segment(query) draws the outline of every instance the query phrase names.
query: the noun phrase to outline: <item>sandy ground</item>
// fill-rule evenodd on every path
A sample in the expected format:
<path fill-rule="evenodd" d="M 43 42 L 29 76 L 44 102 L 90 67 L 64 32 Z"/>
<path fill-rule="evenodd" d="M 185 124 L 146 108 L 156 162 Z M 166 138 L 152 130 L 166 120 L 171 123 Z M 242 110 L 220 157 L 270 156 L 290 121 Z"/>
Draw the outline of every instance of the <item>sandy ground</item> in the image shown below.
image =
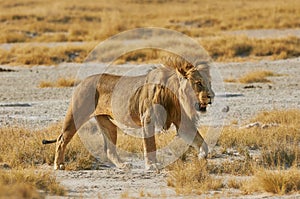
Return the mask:
<path fill-rule="evenodd" d="M 208 111 L 207 116 L 202 116 L 201 125 L 219 126 L 224 122 L 225 125 L 235 121 L 240 125 L 246 124 L 248 119 L 261 110 L 266 110 L 286 108 L 300 108 L 300 82 L 300 58 L 278 61 L 268 61 L 237 63 L 215 63 L 213 73 L 214 80 L 213 85 L 217 95 L 215 104 Z M 39 88 L 38 86 L 41 80 L 55 80 L 60 77 L 78 77 L 82 75 L 82 68 L 85 67 L 84 71 L 100 71 L 106 66 L 103 64 L 98 64 L 96 70 L 93 65 L 79 64 L 62 64 L 59 66 L 48 67 L 42 66 L 30 68 L 1 66 L 2 69 L 13 69 L 13 72 L 4 71 L 0 72 L 0 126 L 19 125 L 40 129 L 54 122 L 62 120 L 67 109 L 72 93 L 73 88 Z M 55 174 L 59 181 L 69 190 L 67 196 L 62 198 L 72 198 L 76 197 L 91 198 L 101 198 L 140 197 L 144 194 L 146 197 L 153 198 L 184 198 L 186 197 L 176 195 L 175 190 L 167 186 L 166 177 L 167 173 L 164 169 L 161 173 L 145 172 L 143 166 L 143 160 L 135 157 L 131 159 L 134 168 L 130 171 L 123 171 L 111 166 L 103 166 L 96 170 L 84 171 L 56 171 Z M 235 83 L 224 83 L 218 78 L 236 78 L 246 73 L 258 69 L 270 70 L 283 76 L 270 77 L 271 83 L 266 83 L 245 84 Z M 230 194 L 239 192 L 236 190 L 222 190 L 203 195 L 203 197 L 226 197 L 231 198 Z M 118 73 L 137 67 L 133 65 L 126 65 L 112 68 L 111 73 Z M 268 194 L 244 196 L 242 198 L 279 198 Z M 229 106 L 230 111 L 226 114 L 221 111 L 225 106 Z M 52 170 L 52 167 L 43 165 L 41 169 L 48 170 Z M 290 196 L 283 196 L 286 198 L 295 198 L 300 197 L 300 195 L 294 195 Z M 146 65 L 139 69 L 145 72 Z M 187 198 L 200 198 L 196 196 L 187 196 Z M 48 196 L 48 198 L 58 198 L 52 196 Z M 81 71 L 79 76 L 78 71 Z"/>

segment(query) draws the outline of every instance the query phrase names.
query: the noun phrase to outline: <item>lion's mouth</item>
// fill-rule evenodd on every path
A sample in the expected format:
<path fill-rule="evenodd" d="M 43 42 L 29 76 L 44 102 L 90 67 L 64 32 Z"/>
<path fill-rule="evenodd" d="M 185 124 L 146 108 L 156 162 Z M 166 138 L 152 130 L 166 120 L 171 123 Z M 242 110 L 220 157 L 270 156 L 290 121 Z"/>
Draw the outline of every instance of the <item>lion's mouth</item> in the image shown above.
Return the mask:
<path fill-rule="evenodd" d="M 207 111 L 206 110 L 207 105 L 206 104 L 196 103 L 195 104 L 195 108 L 198 112 L 199 111 L 203 113 Z"/>

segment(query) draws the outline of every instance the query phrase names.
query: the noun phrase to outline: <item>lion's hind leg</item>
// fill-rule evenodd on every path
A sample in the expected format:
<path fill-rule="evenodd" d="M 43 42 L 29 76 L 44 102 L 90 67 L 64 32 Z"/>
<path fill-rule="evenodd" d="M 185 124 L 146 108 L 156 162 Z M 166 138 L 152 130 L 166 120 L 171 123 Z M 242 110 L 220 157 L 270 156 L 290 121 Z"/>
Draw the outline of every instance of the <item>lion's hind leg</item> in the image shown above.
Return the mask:
<path fill-rule="evenodd" d="M 74 121 L 73 115 L 71 109 L 69 109 L 67 113 L 66 117 L 64 121 L 62 132 L 59 136 L 57 140 L 55 153 L 54 168 L 55 170 L 60 169 L 60 170 L 64 170 L 64 159 L 66 147 L 68 143 L 69 143 L 76 132 L 77 131 L 76 128 Z"/>
<path fill-rule="evenodd" d="M 108 116 L 107 116 L 99 115 L 101 116 L 96 116 L 95 118 L 104 136 L 105 148 L 108 159 L 117 167 L 120 168 L 130 168 L 131 166 L 131 164 L 122 162 L 118 155 L 116 150 L 117 136 L 117 126 L 116 126 L 110 121 Z"/>

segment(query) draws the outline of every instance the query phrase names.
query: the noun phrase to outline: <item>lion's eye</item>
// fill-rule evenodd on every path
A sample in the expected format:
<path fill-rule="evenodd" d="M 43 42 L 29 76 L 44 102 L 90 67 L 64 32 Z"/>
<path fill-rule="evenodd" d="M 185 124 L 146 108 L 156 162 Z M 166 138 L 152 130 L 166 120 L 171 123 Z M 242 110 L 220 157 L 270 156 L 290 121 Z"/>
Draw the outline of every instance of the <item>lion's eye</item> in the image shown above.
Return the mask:
<path fill-rule="evenodd" d="M 201 87 L 203 86 L 201 82 L 197 82 L 197 85 Z"/>

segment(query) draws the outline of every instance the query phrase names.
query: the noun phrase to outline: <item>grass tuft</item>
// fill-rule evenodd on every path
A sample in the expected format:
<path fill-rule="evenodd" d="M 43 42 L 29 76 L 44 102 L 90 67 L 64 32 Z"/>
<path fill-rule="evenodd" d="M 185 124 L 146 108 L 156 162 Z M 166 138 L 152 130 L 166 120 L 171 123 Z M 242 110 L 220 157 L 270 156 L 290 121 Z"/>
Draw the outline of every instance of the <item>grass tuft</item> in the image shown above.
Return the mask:
<path fill-rule="evenodd" d="M 76 78 L 60 78 L 58 79 L 54 82 L 46 81 L 44 80 L 39 83 L 39 88 L 57 87 L 73 87 L 79 84 L 80 81 L 75 79 Z"/>
<path fill-rule="evenodd" d="M 0 198 L 41 198 L 42 196 L 39 190 L 52 194 L 61 196 L 65 194 L 65 190 L 56 180 L 50 173 L 44 172 L 37 172 L 31 169 L 22 170 L 18 170 L 12 169 L 14 170 L 0 170 Z"/>
<path fill-rule="evenodd" d="M 287 170 L 271 170 L 263 169 L 259 168 L 256 172 L 253 178 L 252 179 L 245 183 L 243 188 L 245 193 L 251 193 L 259 191 L 268 192 L 281 195 L 288 194 L 295 192 L 299 192 L 300 190 L 300 173 L 299 169 L 295 168 L 294 168 Z"/>
<path fill-rule="evenodd" d="M 282 76 L 279 74 L 277 74 L 271 71 L 267 70 L 257 70 L 245 74 L 239 78 L 237 79 L 232 78 L 226 79 L 225 78 L 224 82 L 231 83 L 238 82 L 246 84 L 249 83 L 265 83 L 272 82 L 266 78 L 269 77 L 278 76 Z"/>
<path fill-rule="evenodd" d="M 217 190 L 223 187 L 222 181 L 211 177 L 207 168 L 207 164 L 205 160 L 199 160 L 195 158 L 190 161 L 186 162 L 179 160 L 169 166 L 169 175 L 167 179 L 168 185 L 175 188 L 177 194 L 182 194 L 180 193 L 186 194 L 195 193 L 200 194 L 205 192 L 209 190 Z"/>
<path fill-rule="evenodd" d="M 274 72 L 266 70 L 258 70 L 246 74 L 238 79 L 239 82 L 242 83 L 262 83 L 271 82 L 270 80 L 266 79 L 266 77 L 277 76 L 279 75 L 274 73 Z"/>

